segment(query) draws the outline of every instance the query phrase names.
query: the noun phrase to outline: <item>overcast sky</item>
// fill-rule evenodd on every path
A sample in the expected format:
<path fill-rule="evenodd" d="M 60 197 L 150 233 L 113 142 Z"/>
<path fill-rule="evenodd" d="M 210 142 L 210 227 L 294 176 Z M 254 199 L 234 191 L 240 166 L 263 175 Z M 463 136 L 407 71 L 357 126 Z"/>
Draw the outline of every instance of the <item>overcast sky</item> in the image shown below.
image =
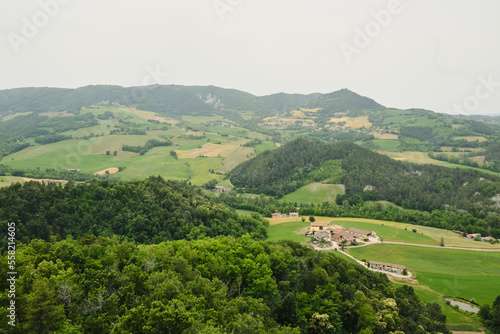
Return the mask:
<path fill-rule="evenodd" d="M 94 84 L 114 84 L 124 86 L 137 86 L 148 84 L 212 85 L 243 90 L 258 95 L 265 95 L 279 92 L 294 93 L 330 92 L 344 88 L 372 98 L 385 106 L 403 108 L 424 108 L 439 112 L 471 114 L 500 113 L 500 1 L 496 0 L 365 0 L 84 0 L 0 0 L 0 89 L 40 86 L 73 88 Z"/>

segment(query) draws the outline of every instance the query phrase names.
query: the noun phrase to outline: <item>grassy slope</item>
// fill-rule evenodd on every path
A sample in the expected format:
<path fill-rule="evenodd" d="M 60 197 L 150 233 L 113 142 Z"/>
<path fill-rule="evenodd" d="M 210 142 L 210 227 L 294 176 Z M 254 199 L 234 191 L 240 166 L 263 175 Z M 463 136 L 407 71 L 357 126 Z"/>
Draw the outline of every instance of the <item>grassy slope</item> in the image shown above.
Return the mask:
<path fill-rule="evenodd" d="M 18 182 L 20 183 L 24 183 L 24 178 L 20 177 L 6 176 L 0 176 L 0 187 L 7 187 L 14 183 Z"/>
<path fill-rule="evenodd" d="M 305 235 L 301 233 L 302 234 L 297 234 L 298 231 L 305 227 L 310 226 L 310 222 L 303 222 L 300 220 L 290 221 L 291 218 L 287 218 L 288 222 L 287 223 L 277 224 L 269 226 L 268 231 L 268 240 L 271 241 L 283 240 L 284 239 L 291 240 L 299 242 L 302 242 L 306 240 Z"/>
<path fill-rule="evenodd" d="M 316 203 L 331 202 L 335 202 L 335 199 L 338 194 L 345 194 L 345 188 L 343 185 L 333 184 L 312 183 L 300 188 L 294 192 L 284 196 L 283 200 L 292 202 L 303 203 Z"/>

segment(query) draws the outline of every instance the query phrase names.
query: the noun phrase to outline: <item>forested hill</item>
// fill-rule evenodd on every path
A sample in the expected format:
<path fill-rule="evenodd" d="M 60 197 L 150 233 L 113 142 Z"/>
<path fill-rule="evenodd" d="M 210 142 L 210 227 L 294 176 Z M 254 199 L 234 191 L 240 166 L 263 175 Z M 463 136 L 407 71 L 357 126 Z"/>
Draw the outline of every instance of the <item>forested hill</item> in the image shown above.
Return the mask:
<path fill-rule="evenodd" d="M 439 305 L 435 303 L 423 304 L 409 285 L 394 287 L 384 275 L 368 271 L 360 266 L 340 259 L 332 252 L 318 252 L 290 241 L 275 243 L 258 241 L 246 236 L 238 239 L 226 237 L 189 241 L 174 241 L 153 245 L 138 245 L 128 242 L 120 242 L 115 238 L 84 238 L 80 240 L 68 239 L 57 242 L 33 241 L 28 245 L 19 245 L 16 255 L 17 271 L 15 308 L 16 312 L 16 327 L 7 326 L 9 301 L 6 292 L 0 300 L 0 328 L 9 328 L 9 333 L 115 333 L 223 334 L 228 333 L 290 334 L 347 333 L 449 333 Z M 7 275 L 7 253 L 0 257 L 0 290 L 7 291 L 10 286 Z"/>
<path fill-rule="evenodd" d="M 483 218 L 491 214 L 498 216 L 499 208 L 495 199 L 500 193 L 500 178 L 468 169 L 454 169 L 431 165 L 423 165 L 397 161 L 350 143 L 344 142 L 332 144 L 299 138 L 273 151 L 266 152 L 236 167 L 230 174 L 231 181 L 237 188 L 245 187 L 247 192 L 265 194 L 279 197 L 292 192 L 302 186 L 312 182 L 343 183 L 346 188 L 346 199 L 355 204 L 361 200 L 387 200 L 407 208 L 429 211 L 436 209 L 450 209 L 463 213 L 468 212 L 479 218 Z"/>
<path fill-rule="evenodd" d="M 225 110 L 248 110 L 261 111 L 282 110 L 306 104 L 311 100 L 317 98 L 321 94 L 311 94 L 307 95 L 282 93 L 259 97 L 242 91 L 211 86 L 156 85 L 141 87 L 125 87 L 106 85 L 98 85 L 96 86 L 88 86 L 75 89 L 49 88 L 20 88 L 0 91 L 0 116 L 19 113 L 34 112 L 72 111 L 84 107 L 101 103 L 110 104 L 115 103 L 126 106 L 133 106 L 139 109 L 153 111 L 161 114 L 178 115 L 209 115 L 215 112 L 220 113 Z"/>
<path fill-rule="evenodd" d="M 152 177 L 146 180 L 134 182 L 113 182 L 105 181 L 88 184 L 69 183 L 63 187 L 58 183 L 45 184 L 36 182 L 27 182 L 22 185 L 18 183 L 6 188 L 0 189 L 0 235 L 2 243 L 6 243 L 7 223 L 15 222 L 20 241 L 27 243 L 33 239 L 51 240 L 52 235 L 60 240 L 70 235 L 76 237 L 92 234 L 99 236 L 110 236 L 114 234 L 122 236 L 129 240 L 144 243 L 156 243 L 169 240 L 188 239 L 196 239 L 202 236 L 232 235 L 238 237 L 248 233 L 257 238 L 266 238 L 266 223 L 257 218 L 247 216 L 239 217 L 234 210 L 203 195 L 191 187 L 180 183 Z"/>

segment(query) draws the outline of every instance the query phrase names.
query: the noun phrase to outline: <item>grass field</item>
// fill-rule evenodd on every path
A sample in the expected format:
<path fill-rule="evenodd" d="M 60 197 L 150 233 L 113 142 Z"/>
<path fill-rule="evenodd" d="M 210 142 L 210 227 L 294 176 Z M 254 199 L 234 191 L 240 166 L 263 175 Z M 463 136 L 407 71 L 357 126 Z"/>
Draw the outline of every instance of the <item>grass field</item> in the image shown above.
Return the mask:
<path fill-rule="evenodd" d="M 416 273 L 420 284 L 426 286 L 444 296 L 451 296 L 460 297 L 470 300 L 474 298 L 476 302 L 482 305 L 487 303 L 491 304 L 500 293 L 500 287 L 498 283 L 500 279 L 500 253 L 494 252 L 481 252 L 433 248 L 387 244 L 379 244 L 364 247 L 347 249 L 348 254 L 360 259 L 393 263 L 405 265 L 409 270 Z"/>
<path fill-rule="evenodd" d="M 332 118 L 328 121 L 334 123 L 346 122 L 345 123 L 345 127 L 356 128 L 362 128 L 360 127 L 370 128 L 372 125 L 372 123 L 368 121 L 368 117 L 366 116 L 361 116 L 359 117 L 353 118 L 349 117 L 337 118 Z"/>
<path fill-rule="evenodd" d="M 394 152 L 398 151 L 398 148 L 401 144 L 399 140 L 383 139 L 376 139 L 372 141 L 374 144 L 384 151 Z"/>
<path fill-rule="evenodd" d="M 439 245 L 439 242 L 430 237 L 430 236 L 419 233 L 413 233 L 411 229 L 406 230 L 403 228 L 399 228 L 395 226 L 381 225 L 384 223 L 380 223 L 375 224 L 371 222 L 366 222 L 351 220 L 343 220 L 340 218 L 331 222 L 346 228 L 356 228 L 364 230 L 376 232 L 379 237 L 383 238 L 384 241 L 389 241 L 411 243 L 429 245 Z"/>
<path fill-rule="evenodd" d="M 444 315 L 446 315 L 448 324 L 450 329 L 459 328 L 463 326 L 471 327 L 468 330 L 475 331 L 479 331 L 479 328 L 483 327 L 481 322 L 476 318 L 462 311 L 457 310 L 451 306 L 446 304 L 439 292 L 433 290 L 426 286 L 419 284 L 412 284 L 412 286 L 415 290 L 415 293 L 418 295 L 419 299 L 426 303 L 435 302 L 439 304 L 442 310 Z M 397 285 L 402 285 L 402 283 L 392 282 Z"/>
<path fill-rule="evenodd" d="M 246 136 L 248 130 L 247 130 L 243 128 L 227 126 L 209 126 L 211 127 L 207 127 L 207 130 L 213 133 L 221 134 L 225 134 L 239 137 L 243 137 Z"/>
<path fill-rule="evenodd" d="M 428 126 L 433 127 L 441 124 L 435 119 L 431 119 L 424 116 L 421 116 L 409 110 L 387 109 L 383 111 L 385 117 L 384 118 L 383 125 L 391 127 L 392 124 L 397 124 L 397 128 L 402 125 L 419 126 Z"/>
<path fill-rule="evenodd" d="M 263 152 L 268 150 L 272 150 L 276 148 L 275 144 L 273 142 L 267 141 L 263 141 L 263 142 L 255 147 L 255 152 L 257 155 Z"/>
<path fill-rule="evenodd" d="M 167 123 L 174 125 L 178 124 L 180 122 L 177 120 L 156 115 L 156 113 L 148 111 L 138 110 L 134 108 L 127 108 L 126 110 L 130 113 L 146 120 L 150 120 L 149 119 Z"/>
<path fill-rule="evenodd" d="M 460 148 L 456 148 L 461 152 L 469 151 L 472 152 L 480 152 L 485 150 L 482 148 L 478 148 L 462 147 L 458 147 Z M 446 146 L 441 146 L 441 150 L 445 152 L 451 152 L 453 148 L 454 147 Z M 438 153 L 440 152 L 436 152 L 434 153 Z"/>
<path fill-rule="evenodd" d="M 18 168 L 26 169 L 30 169 L 36 166 L 42 169 L 55 168 L 68 169 L 77 168 L 84 172 L 89 172 L 93 173 L 106 168 L 116 166 L 112 160 L 114 155 L 91 155 L 85 152 L 93 146 L 92 141 L 73 139 L 47 145 L 30 147 L 21 151 L 11 155 L 7 158 L 2 160 L 3 164 Z"/>
<path fill-rule="evenodd" d="M 316 203 L 331 202 L 335 202 L 335 199 L 338 194 L 345 194 L 345 186 L 338 184 L 332 184 L 312 183 L 300 188 L 294 192 L 286 195 L 283 198 L 283 200 L 292 202 L 303 203 Z"/>
<path fill-rule="evenodd" d="M 10 185 L 18 182 L 21 183 L 25 183 L 24 178 L 20 177 L 8 176 L 0 176 L 0 187 L 6 187 L 10 186 Z"/>
<path fill-rule="evenodd" d="M 384 133 L 384 134 L 376 132 L 374 132 L 373 135 L 376 139 L 396 140 L 400 139 L 399 138 L 398 135 L 389 133 Z"/>
<path fill-rule="evenodd" d="M 193 124 L 199 124 L 211 122 L 220 121 L 223 119 L 221 116 L 188 116 L 186 115 L 181 118 L 186 122 Z"/>
<path fill-rule="evenodd" d="M 460 137 L 454 137 L 453 140 L 465 140 L 471 142 L 477 141 L 480 142 L 488 141 L 489 140 L 484 137 L 480 136 L 464 136 Z"/>
<path fill-rule="evenodd" d="M 305 118 L 307 117 L 302 110 L 295 110 L 291 111 L 291 113 L 294 117 L 299 118 Z"/>
<path fill-rule="evenodd" d="M 255 213 L 259 214 L 256 212 L 245 210 L 236 210 L 236 212 L 240 215 L 246 216 L 250 216 L 251 214 Z"/>
<path fill-rule="evenodd" d="M 301 111 L 306 112 L 310 112 L 314 113 L 320 110 L 322 110 L 322 108 L 309 109 L 305 108 L 301 108 L 300 107 Z"/>
<path fill-rule="evenodd" d="M 179 158 L 184 159 L 191 158 L 195 158 L 199 156 L 214 157 L 227 157 L 234 152 L 239 148 L 242 141 L 234 142 L 228 144 L 219 144 L 207 143 L 203 144 L 201 148 L 198 147 L 190 150 L 180 150 L 176 151 Z"/>
<path fill-rule="evenodd" d="M 232 184 L 231 186 L 230 181 L 229 179 L 224 179 L 220 181 L 219 181 L 217 185 L 220 186 L 228 188 L 232 188 Z"/>
<path fill-rule="evenodd" d="M 2 119 L 2 121 L 7 121 L 19 116 L 24 116 L 29 115 L 33 112 L 20 112 L 22 113 L 18 113 L 10 115 L 4 116 Z"/>
<path fill-rule="evenodd" d="M 304 233 L 297 234 L 297 232 L 306 227 L 310 226 L 310 223 L 307 221 L 303 222 L 299 220 L 300 221 L 290 221 L 291 218 L 280 218 L 283 219 L 287 219 L 288 221 L 282 224 L 278 224 L 270 225 L 267 230 L 268 234 L 268 240 L 271 241 L 286 240 L 290 240 L 298 242 L 303 242 L 307 240 Z"/>
<path fill-rule="evenodd" d="M 126 169 L 116 175 L 120 178 L 126 180 L 138 180 L 146 178 L 152 175 L 161 175 L 165 177 L 167 174 L 169 179 L 188 179 L 188 170 L 184 161 L 176 160 L 169 155 L 153 154 L 150 152 L 142 156 L 137 156 L 127 161 L 126 162 Z"/>
<path fill-rule="evenodd" d="M 218 172 L 227 173 L 241 163 L 247 160 L 250 156 L 254 154 L 254 149 L 250 147 L 241 147 L 239 146 L 222 161 L 222 165 L 216 170 Z"/>

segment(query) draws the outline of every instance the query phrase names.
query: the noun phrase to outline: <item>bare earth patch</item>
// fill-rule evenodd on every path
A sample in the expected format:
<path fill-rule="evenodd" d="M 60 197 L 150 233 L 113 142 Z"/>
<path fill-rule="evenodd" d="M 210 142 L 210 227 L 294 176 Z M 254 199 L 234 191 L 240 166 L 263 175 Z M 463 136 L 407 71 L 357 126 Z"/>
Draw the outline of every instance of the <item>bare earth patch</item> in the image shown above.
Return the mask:
<path fill-rule="evenodd" d="M 481 142 L 487 141 L 489 140 L 484 137 L 480 136 L 463 136 L 459 137 L 454 137 L 453 140 L 458 140 L 463 139 L 467 141 L 472 142 L 476 141 Z"/>
<path fill-rule="evenodd" d="M 474 156 L 476 157 L 471 157 L 470 160 L 474 161 L 481 165 L 484 165 L 485 161 L 485 156 Z"/>
<path fill-rule="evenodd" d="M 320 110 L 322 110 L 322 108 L 308 109 L 304 108 L 300 108 L 302 111 L 307 112 L 316 112 Z"/>
<path fill-rule="evenodd" d="M 93 174 L 96 175 L 104 175 L 107 170 L 109 174 L 113 174 L 118 172 L 119 170 L 119 169 L 115 167 L 110 167 L 112 168 L 109 168 L 99 171 Z"/>
<path fill-rule="evenodd" d="M 484 149 L 482 148 L 475 148 L 461 147 L 457 149 L 461 152 L 467 151 L 476 152 L 484 151 Z M 448 146 L 443 146 L 442 145 L 441 150 L 445 152 L 450 152 L 452 151 L 452 147 Z"/>
<path fill-rule="evenodd" d="M 362 128 L 360 127 L 370 128 L 373 124 L 369 121 L 367 116 L 359 116 L 361 117 L 352 118 L 348 117 L 338 118 L 333 117 L 328 121 L 331 123 L 336 123 L 345 122 L 345 127 L 356 128 Z"/>

